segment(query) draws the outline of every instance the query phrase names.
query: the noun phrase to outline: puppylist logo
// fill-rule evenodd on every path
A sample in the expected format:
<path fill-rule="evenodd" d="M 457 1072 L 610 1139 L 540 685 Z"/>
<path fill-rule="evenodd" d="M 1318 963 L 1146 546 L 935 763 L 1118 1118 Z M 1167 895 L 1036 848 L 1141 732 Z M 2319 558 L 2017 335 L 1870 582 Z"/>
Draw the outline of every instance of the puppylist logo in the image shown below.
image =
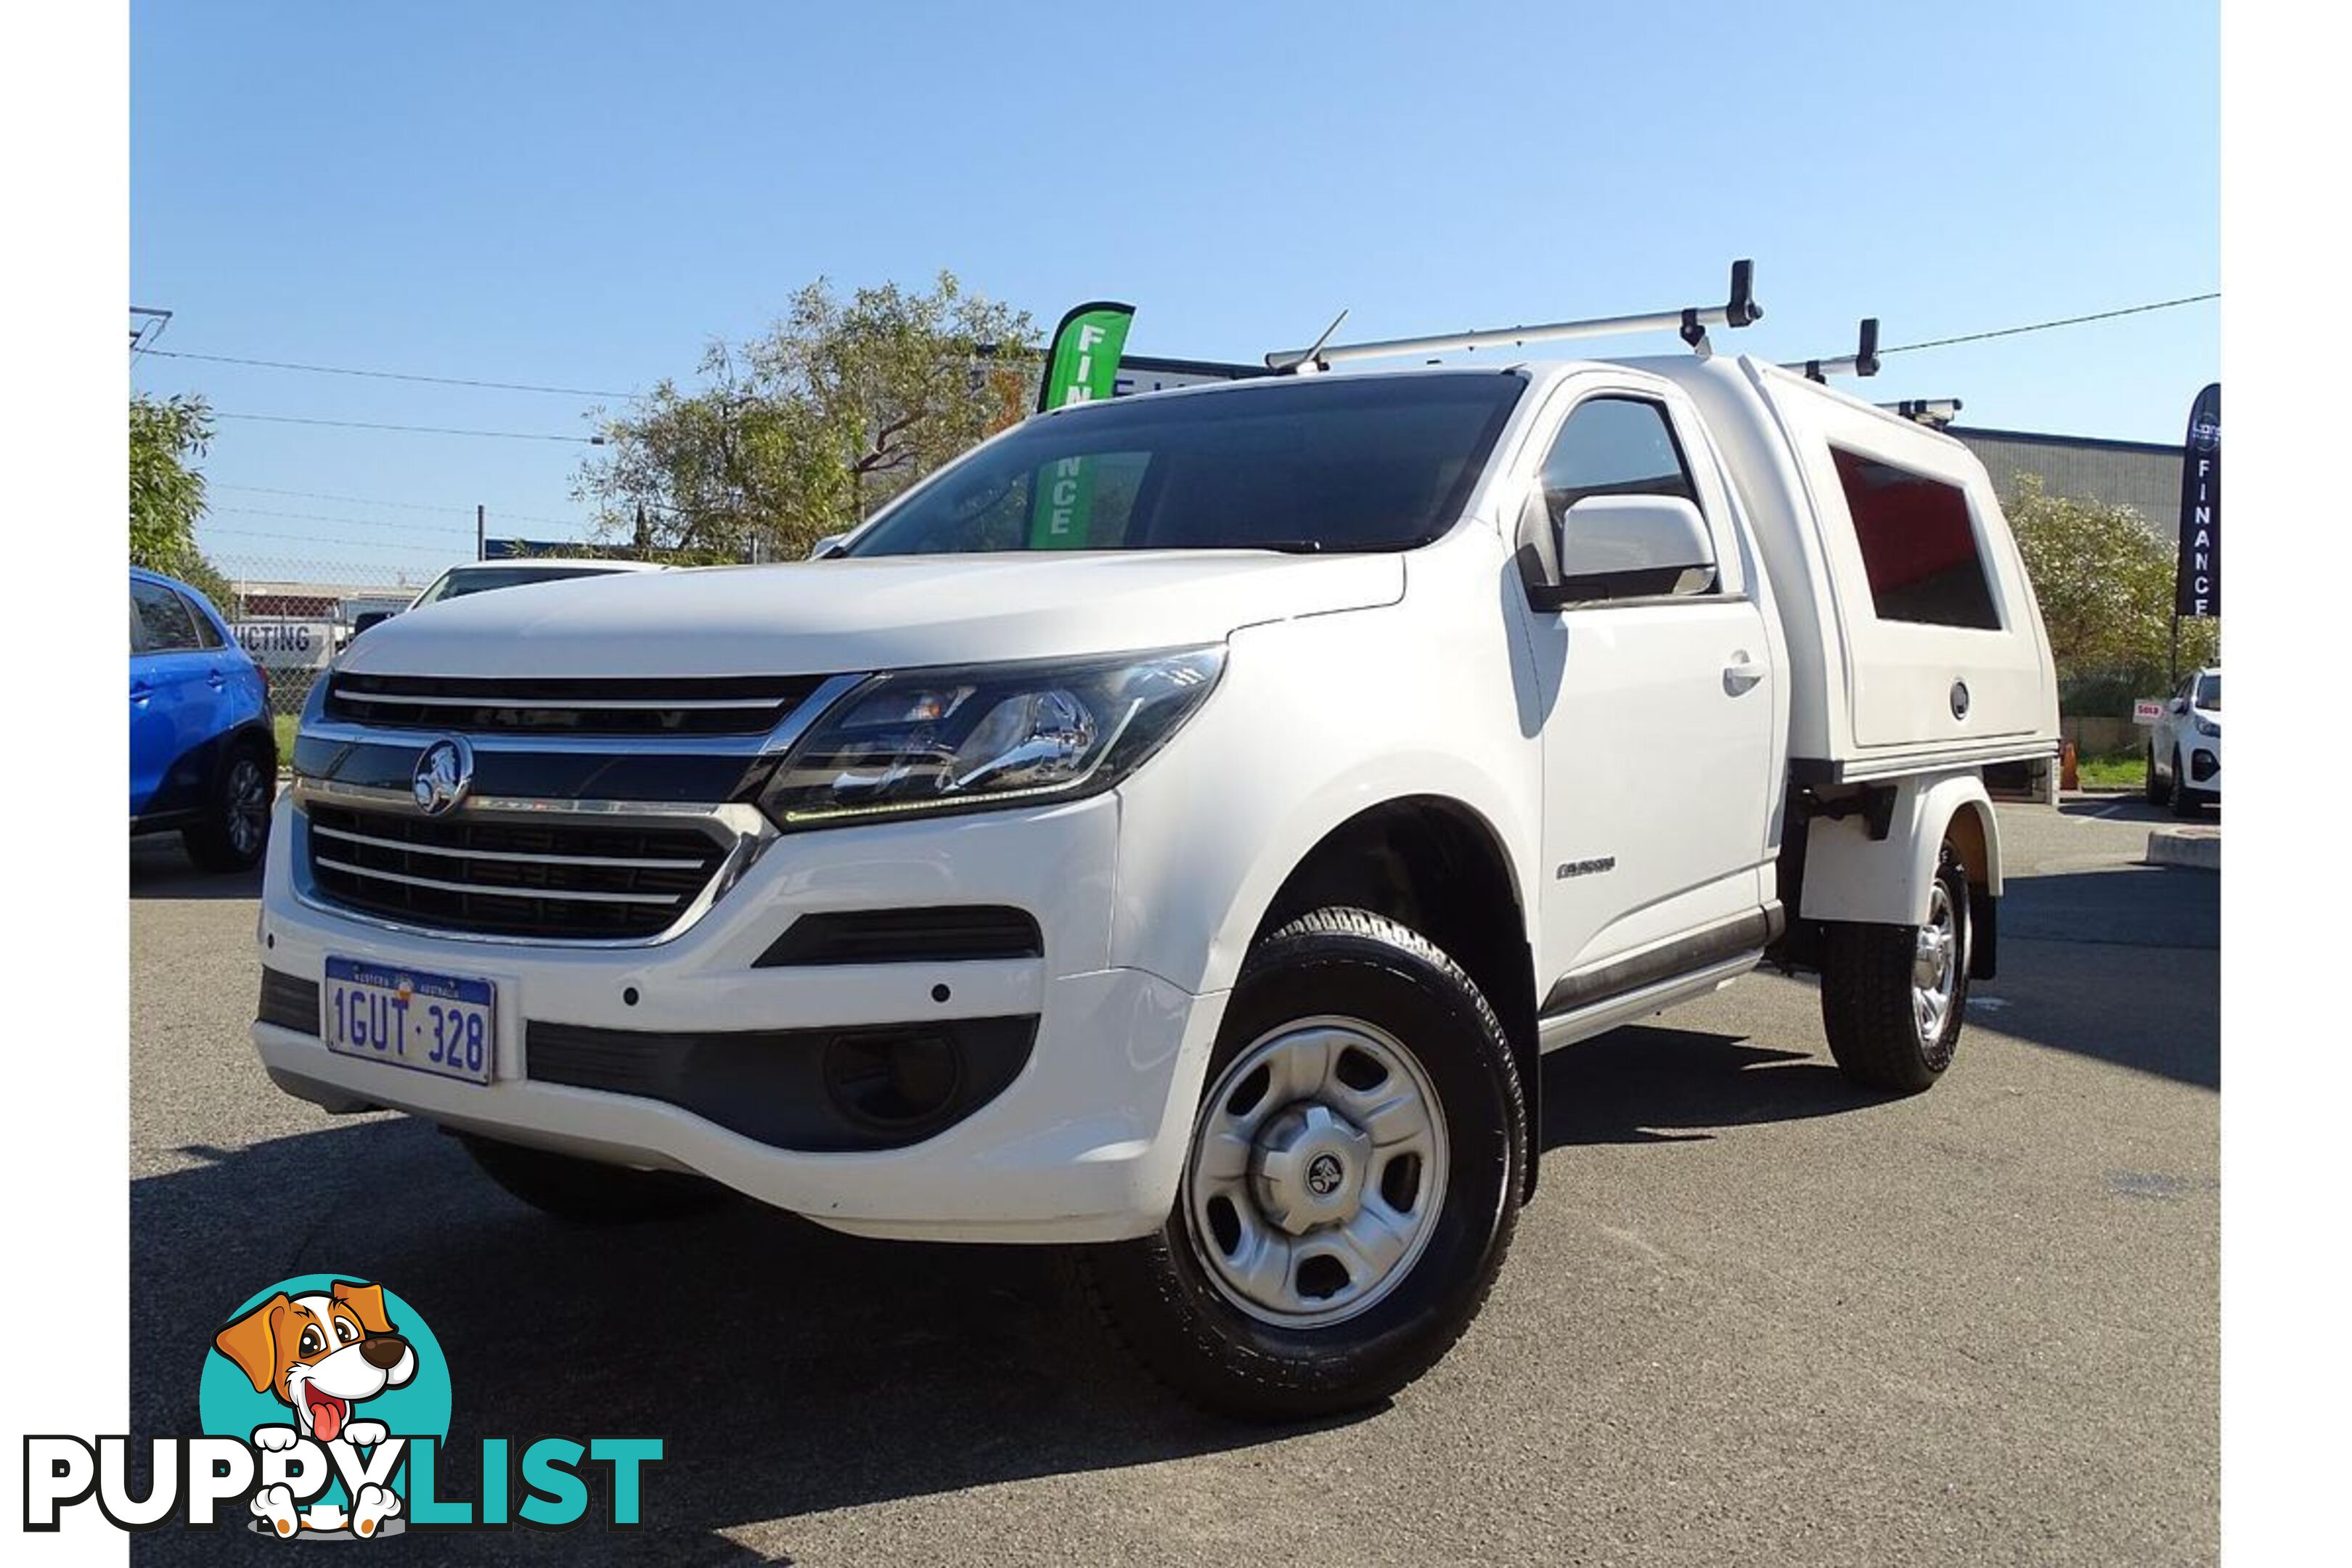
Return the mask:
<path fill-rule="evenodd" d="M 179 1521 L 193 1529 L 237 1527 L 284 1541 L 365 1540 L 417 1530 L 571 1529 L 590 1514 L 590 1477 L 602 1470 L 604 1525 L 614 1530 L 639 1526 L 642 1471 L 663 1459 L 662 1438 L 542 1436 L 526 1444 L 483 1438 L 478 1498 L 441 1496 L 439 1461 L 450 1428 L 451 1384 L 437 1341 L 410 1304 L 379 1284 L 341 1275 L 311 1275 L 278 1282 L 241 1304 L 215 1335 L 198 1388 L 202 1436 L 155 1437 L 145 1496 L 131 1496 L 128 1436 L 31 1436 L 25 1440 L 26 1530 L 57 1531 L 64 1509 L 90 1504 L 114 1527 L 142 1531 Z"/>

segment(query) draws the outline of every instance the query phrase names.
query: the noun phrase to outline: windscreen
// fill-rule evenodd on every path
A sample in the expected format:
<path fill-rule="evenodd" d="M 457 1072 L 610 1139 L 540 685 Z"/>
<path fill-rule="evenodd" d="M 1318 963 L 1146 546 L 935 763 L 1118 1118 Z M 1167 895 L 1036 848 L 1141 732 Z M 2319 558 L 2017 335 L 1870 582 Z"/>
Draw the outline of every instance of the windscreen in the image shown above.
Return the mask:
<path fill-rule="evenodd" d="M 1140 397 L 1034 419 L 964 459 L 886 514 L 846 551 L 856 556 L 1043 550 L 1271 549 L 1365 552 L 1409 548 L 1433 540 L 1454 521 L 1526 382 L 1515 373 L 1464 373 L 1355 378 L 1286 378 L 1228 392 Z"/>
<path fill-rule="evenodd" d="M 475 594 L 520 585 L 607 574 L 595 567 L 535 567 L 520 565 L 509 569 L 473 569 L 445 574 L 416 600 L 417 607 Z"/>

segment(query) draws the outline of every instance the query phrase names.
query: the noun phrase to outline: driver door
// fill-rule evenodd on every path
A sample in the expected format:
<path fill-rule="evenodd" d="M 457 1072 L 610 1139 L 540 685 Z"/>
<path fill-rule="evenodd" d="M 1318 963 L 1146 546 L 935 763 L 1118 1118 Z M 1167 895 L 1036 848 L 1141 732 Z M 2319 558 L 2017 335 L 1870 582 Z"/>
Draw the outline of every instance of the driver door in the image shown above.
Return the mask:
<path fill-rule="evenodd" d="M 1777 781 L 1774 651 L 1720 477 L 1692 407 L 1676 387 L 1634 372 L 1613 372 L 1570 383 L 1550 436 L 1537 442 L 1545 523 L 1559 532 L 1575 501 L 1589 496 L 1663 496 L 1694 502 L 1708 527 L 1717 570 L 1698 590 L 1529 609 L 1529 623 L 1543 709 L 1544 868 L 1538 990 L 1552 1013 L 1605 999 L 1610 989 L 1638 989 L 1650 967 L 1696 969 L 1708 946 L 1754 932 L 1769 868 L 1767 843 Z"/>

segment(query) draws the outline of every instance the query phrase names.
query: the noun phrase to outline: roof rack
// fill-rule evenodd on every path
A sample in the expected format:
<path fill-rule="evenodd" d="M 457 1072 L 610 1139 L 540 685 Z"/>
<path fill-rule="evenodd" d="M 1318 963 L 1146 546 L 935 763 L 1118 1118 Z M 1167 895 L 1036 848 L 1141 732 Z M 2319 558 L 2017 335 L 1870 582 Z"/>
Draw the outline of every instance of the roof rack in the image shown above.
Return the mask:
<path fill-rule="evenodd" d="M 1854 354 L 1828 359 L 1812 359 L 1784 363 L 1780 368 L 1801 372 L 1809 380 L 1824 383 L 1830 374 L 1852 374 L 1863 377 L 1875 376 L 1881 367 L 1878 354 L 1879 320 L 1874 317 L 1862 319 L 1859 324 L 1857 349 Z"/>
<path fill-rule="evenodd" d="M 1939 429 L 1952 422 L 1963 408 L 1962 401 L 1957 397 L 1930 399 L 1913 399 L 1875 405 L 1881 409 L 1896 414 L 1900 417 Z"/>
<path fill-rule="evenodd" d="M 1278 374 L 1314 373 L 1348 362 L 1407 354 L 1475 351 L 1481 348 L 1517 346 L 1535 342 L 1615 336 L 1664 330 L 1676 331 L 1696 352 L 1707 353 L 1706 330 L 1709 326 L 1744 327 L 1762 318 L 1763 311 L 1753 297 L 1753 261 L 1742 258 L 1732 263 L 1728 299 L 1723 305 L 1431 336 L 1342 344 L 1318 343 L 1307 349 L 1270 353 L 1265 356 L 1268 369 Z"/>

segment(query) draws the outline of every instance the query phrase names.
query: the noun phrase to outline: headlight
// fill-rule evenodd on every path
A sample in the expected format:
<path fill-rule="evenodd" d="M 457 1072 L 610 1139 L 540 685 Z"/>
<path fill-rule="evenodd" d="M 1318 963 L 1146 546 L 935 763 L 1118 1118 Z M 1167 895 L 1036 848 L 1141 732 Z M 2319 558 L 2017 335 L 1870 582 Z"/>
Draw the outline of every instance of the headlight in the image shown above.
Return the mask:
<path fill-rule="evenodd" d="M 298 735 L 323 720 L 332 670 L 329 668 L 320 669 L 315 674 L 298 719 L 297 730 Z"/>
<path fill-rule="evenodd" d="M 783 829 L 1077 798 L 1108 789 L 1156 751 L 1205 699 L 1223 668 L 1222 647 L 1103 659 L 910 671 L 877 677 L 841 700 L 785 756 L 760 798 L 762 810 Z"/>
<path fill-rule="evenodd" d="M 2194 721 L 2195 730 L 2200 735 L 2217 739 L 2221 732 L 2221 727 L 2218 721 L 2199 715 Z"/>

